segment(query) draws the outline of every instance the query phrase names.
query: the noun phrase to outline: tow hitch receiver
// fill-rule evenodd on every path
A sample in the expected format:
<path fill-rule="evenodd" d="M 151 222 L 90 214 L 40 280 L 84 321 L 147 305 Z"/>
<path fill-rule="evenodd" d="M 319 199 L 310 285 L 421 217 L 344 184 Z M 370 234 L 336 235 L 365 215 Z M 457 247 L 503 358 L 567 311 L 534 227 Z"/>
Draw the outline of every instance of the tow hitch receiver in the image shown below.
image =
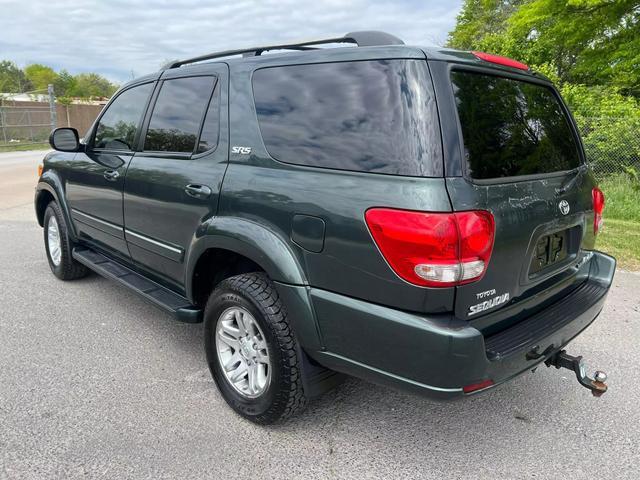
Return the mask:
<path fill-rule="evenodd" d="M 587 376 L 585 365 L 581 356 L 572 356 L 567 354 L 565 350 L 561 350 L 550 357 L 545 361 L 546 367 L 554 366 L 558 369 L 565 368 L 573 371 L 579 383 L 586 388 L 590 389 L 594 397 L 600 397 L 606 392 L 608 387 L 605 382 L 607 378 L 606 372 L 600 371 L 595 371 L 593 379 Z"/>

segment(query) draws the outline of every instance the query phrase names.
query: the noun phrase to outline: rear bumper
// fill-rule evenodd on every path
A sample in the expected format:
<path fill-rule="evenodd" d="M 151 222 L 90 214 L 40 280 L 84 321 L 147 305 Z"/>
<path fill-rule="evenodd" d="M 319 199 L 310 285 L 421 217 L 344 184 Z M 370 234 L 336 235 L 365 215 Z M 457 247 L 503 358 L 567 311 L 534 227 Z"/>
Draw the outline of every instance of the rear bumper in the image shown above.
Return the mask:
<path fill-rule="evenodd" d="M 585 280 L 570 293 L 534 315 L 499 333 L 487 338 L 478 330 L 449 314 L 425 316 L 395 310 L 346 297 L 322 290 L 311 289 L 310 294 L 325 349 L 309 353 L 319 362 L 329 368 L 368 380 L 442 399 L 466 396 L 462 387 L 490 379 L 494 382 L 491 388 L 535 367 L 564 346 L 593 322 L 602 309 L 615 272 L 615 260 L 610 256 L 594 251 L 591 259 L 583 264 L 580 271 Z M 537 356 L 530 352 L 541 352 Z"/>

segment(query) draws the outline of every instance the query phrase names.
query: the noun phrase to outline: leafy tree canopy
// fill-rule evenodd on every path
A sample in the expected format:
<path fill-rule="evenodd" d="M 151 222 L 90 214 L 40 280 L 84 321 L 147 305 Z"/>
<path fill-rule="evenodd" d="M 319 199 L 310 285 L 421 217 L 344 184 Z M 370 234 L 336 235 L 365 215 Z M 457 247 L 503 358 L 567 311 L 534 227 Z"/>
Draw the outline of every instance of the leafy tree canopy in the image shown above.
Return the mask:
<path fill-rule="evenodd" d="M 53 84 L 55 94 L 63 103 L 71 101 L 72 97 L 86 98 L 95 97 L 111 97 L 118 87 L 104 77 L 95 73 L 82 73 L 74 76 L 64 69 L 57 72 L 49 66 L 38 64 L 30 64 L 22 70 L 14 63 L 10 61 L 0 61 L 0 93 L 20 93 L 36 91 L 46 92 L 49 84 Z"/>
<path fill-rule="evenodd" d="M 31 89 L 31 84 L 26 78 L 24 73 L 14 62 L 4 60 L 6 61 L 0 61 L 0 93 L 10 93 L 27 91 Z"/>
<path fill-rule="evenodd" d="M 30 81 L 33 90 L 41 90 L 46 91 L 49 84 L 53 84 L 59 75 L 50 67 L 40 64 L 30 64 L 24 70 L 25 77 Z"/>
<path fill-rule="evenodd" d="M 450 33 L 448 45 L 455 48 L 483 50 L 516 58 L 534 66 L 547 65 L 561 84 L 566 82 L 588 85 L 608 85 L 623 93 L 640 97 L 640 1 L 634 0 L 466 0 L 454 30 Z"/>

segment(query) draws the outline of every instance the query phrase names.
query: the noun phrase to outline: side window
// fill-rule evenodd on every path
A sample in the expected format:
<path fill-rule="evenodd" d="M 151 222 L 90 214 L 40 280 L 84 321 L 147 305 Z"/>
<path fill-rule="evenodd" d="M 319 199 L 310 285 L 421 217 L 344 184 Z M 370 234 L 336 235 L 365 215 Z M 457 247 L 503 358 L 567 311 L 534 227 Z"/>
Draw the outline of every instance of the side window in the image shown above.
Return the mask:
<path fill-rule="evenodd" d="M 272 157 L 283 162 L 309 166 L 365 172 L 415 176 L 442 176 L 442 150 L 434 92 L 425 60 L 402 60 L 398 59 L 314 64 L 274 67 L 257 70 L 252 77 L 257 116 L 265 146 Z"/>
<path fill-rule="evenodd" d="M 219 139 L 220 121 L 220 82 L 217 82 L 215 89 L 211 98 L 200 137 L 198 147 L 196 153 L 201 153 L 215 149 L 217 147 Z"/>
<path fill-rule="evenodd" d="M 160 151 L 184 153 L 194 153 L 202 119 L 216 78 L 209 76 L 202 77 L 190 77 L 174 79 L 164 81 L 154 107 L 145 140 L 144 151 Z"/>
<path fill-rule="evenodd" d="M 94 148 L 102 149 L 129 150 L 135 148 L 133 144 L 140 121 L 146 106 L 147 101 L 153 89 L 153 82 L 133 87 L 121 93 L 109 106 L 101 118 L 96 129 L 94 141 Z"/>

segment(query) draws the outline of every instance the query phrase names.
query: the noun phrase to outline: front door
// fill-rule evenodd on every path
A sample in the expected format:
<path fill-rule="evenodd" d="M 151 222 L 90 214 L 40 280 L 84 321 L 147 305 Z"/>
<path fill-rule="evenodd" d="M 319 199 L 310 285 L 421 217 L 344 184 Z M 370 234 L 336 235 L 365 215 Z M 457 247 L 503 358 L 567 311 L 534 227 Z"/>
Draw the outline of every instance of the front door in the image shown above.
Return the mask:
<path fill-rule="evenodd" d="M 206 65 L 187 77 L 180 69 L 166 71 L 163 75 L 144 124 L 144 137 L 140 142 L 141 151 L 136 154 L 128 167 L 124 191 L 124 213 L 125 237 L 132 257 L 137 266 L 159 281 L 181 292 L 184 285 L 185 259 L 198 226 L 216 213 L 219 193 L 228 158 L 227 107 L 227 65 Z"/>
<path fill-rule="evenodd" d="M 126 170 L 133 156 L 144 113 L 154 87 L 154 81 L 133 86 L 119 93 L 103 112 L 88 140 L 86 151 L 76 155 L 67 176 L 66 193 L 76 231 L 85 241 L 128 260 L 129 254 L 124 236 L 123 207 L 123 189 Z"/>

